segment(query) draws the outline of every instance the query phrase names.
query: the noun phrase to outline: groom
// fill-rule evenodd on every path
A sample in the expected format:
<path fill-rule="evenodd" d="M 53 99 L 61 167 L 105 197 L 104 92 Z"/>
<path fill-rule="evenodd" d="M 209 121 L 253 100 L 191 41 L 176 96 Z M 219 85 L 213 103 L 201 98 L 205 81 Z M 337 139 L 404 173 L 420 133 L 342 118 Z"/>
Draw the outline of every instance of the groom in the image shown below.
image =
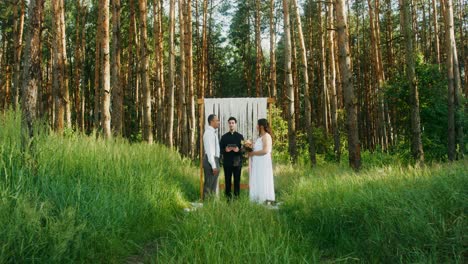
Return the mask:
<path fill-rule="evenodd" d="M 220 149 L 218 136 L 216 130 L 219 126 L 219 120 L 217 116 L 213 114 L 208 116 L 208 125 L 203 136 L 203 143 L 205 154 L 203 159 L 204 179 L 203 198 L 206 199 L 210 195 L 212 195 L 216 193 L 218 181 L 219 169 L 219 165 Z"/>
<path fill-rule="evenodd" d="M 240 182 L 242 166 L 242 162 L 241 143 L 244 139 L 243 135 L 236 131 L 237 125 L 237 120 L 233 117 L 229 117 L 228 122 L 230 131 L 223 135 L 220 142 L 221 152 L 223 156 L 223 160 L 225 179 L 225 194 L 228 199 L 232 198 L 231 188 L 232 178 L 234 175 L 234 193 L 235 197 L 238 197 L 240 192 Z"/>

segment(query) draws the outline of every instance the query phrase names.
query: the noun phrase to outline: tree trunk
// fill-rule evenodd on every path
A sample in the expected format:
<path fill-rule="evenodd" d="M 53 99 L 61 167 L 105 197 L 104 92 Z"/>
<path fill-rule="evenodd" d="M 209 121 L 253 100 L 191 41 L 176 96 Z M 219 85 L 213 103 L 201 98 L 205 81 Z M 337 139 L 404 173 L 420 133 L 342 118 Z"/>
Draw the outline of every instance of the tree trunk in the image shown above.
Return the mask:
<path fill-rule="evenodd" d="M 61 39 L 63 62 L 63 67 L 64 65 L 63 72 L 63 78 L 64 85 L 61 87 L 62 91 L 62 96 L 64 97 L 65 109 L 65 122 L 66 128 L 70 129 L 72 127 L 71 114 L 71 107 L 69 91 L 69 66 L 66 47 L 66 35 L 65 14 L 65 10 L 64 1 L 61 1 L 61 14 L 60 18 L 61 28 Z"/>
<path fill-rule="evenodd" d="M 243 49 L 242 50 L 243 72 L 244 76 L 244 80 L 246 84 L 247 92 L 247 97 L 248 97 L 252 96 L 252 84 L 251 59 L 250 55 L 251 55 L 250 31 L 251 26 L 250 23 L 250 2 L 246 2 L 246 11 L 247 15 L 245 15 L 245 22 L 247 25 L 247 30 L 250 34 L 247 34 Z"/>
<path fill-rule="evenodd" d="M 153 71 L 154 77 L 154 86 L 153 91 L 155 100 L 154 105 L 154 111 L 155 125 L 154 130 L 155 134 L 154 136 L 156 141 L 162 142 L 161 133 L 162 132 L 160 127 L 161 125 L 162 114 L 160 112 L 160 107 L 162 103 L 161 99 L 161 92 L 162 88 L 161 85 L 159 63 L 160 59 L 159 44 L 160 31 L 159 22 L 159 15 L 160 9 L 159 5 L 160 1 L 158 0 L 152 0 L 153 8 L 153 27 L 154 49 L 154 63 L 153 67 L 154 67 Z"/>
<path fill-rule="evenodd" d="M 74 79 L 74 105 L 76 116 L 76 121 L 75 125 L 77 130 L 84 131 L 84 112 L 81 106 L 82 105 L 81 101 L 85 98 L 81 95 L 83 94 L 82 79 L 82 75 L 85 47 L 85 24 L 86 20 L 87 8 L 81 0 L 77 1 L 77 11 L 78 15 L 76 18 L 76 23 L 75 56 Z"/>
<path fill-rule="evenodd" d="M 255 27 L 256 49 L 256 66 L 255 77 L 256 89 L 256 97 L 259 97 L 263 96 L 262 75 L 262 70 L 263 54 L 261 44 L 261 31 L 260 27 L 261 21 L 261 5 L 260 0 L 255 0 L 256 7 L 255 10 Z"/>
<path fill-rule="evenodd" d="M 461 89 L 460 94 L 461 97 L 465 96 L 465 105 L 461 105 L 465 112 L 465 117 L 468 113 L 468 100 L 466 100 L 468 97 L 468 57 L 467 50 L 468 46 L 466 24 L 465 20 L 467 16 L 465 11 L 466 9 L 466 4 L 460 0 L 458 2 L 458 11 L 459 26 L 460 46 L 460 57 L 462 58 L 464 67 L 464 87 L 462 86 L 459 88 Z"/>
<path fill-rule="evenodd" d="M 33 137 L 34 133 L 33 128 L 33 124 L 36 119 L 36 115 L 37 93 L 41 86 L 42 79 L 40 54 L 43 13 L 44 5 L 44 0 L 31 0 L 29 6 L 29 20 L 28 31 L 26 39 L 25 56 L 25 65 L 23 69 L 23 75 L 22 98 L 23 105 L 22 109 L 24 120 L 28 133 L 29 137 Z"/>
<path fill-rule="evenodd" d="M 140 63 L 141 85 L 143 96 L 143 139 L 150 144 L 154 143 L 153 142 L 152 121 L 151 116 L 151 88 L 150 88 L 148 72 L 149 68 L 149 57 L 147 35 L 147 0 L 139 0 L 139 11 L 140 41 L 140 57 L 141 61 Z"/>
<path fill-rule="evenodd" d="M 112 0 L 112 45 L 111 68 L 111 76 L 112 98 L 112 126 L 114 134 L 121 136 L 123 129 L 123 90 L 121 74 L 121 5 L 121 0 Z"/>
<path fill-rule="evenodd" d="M 292 66 L 293 85 L 294 89 L 294 105 L 295 111 L 294 109 L 295 117 L 295 125 L 296 129 L 301 127 L 300 102 L 299 98 L 300 92 L 299 76 L 298 69 L 297 64 L 298 66 L 297 59 L 297 48 L 296 41 L 295 22 L 294 17 L 295 16 L 291 17 L 290 25 L 291 33 L 291 42 L 292 62 L 291 60 Z"/>
<path fill-rule="evenodd" d="M 379 0 L 374 1 L 368 0 L 371 34 L 371 39 L 373 58 L 374 58 L 373 63 L 374 74 L 377 78 L 377 82 L 375 85 L 375 93 L 376 97 L 374 103 L 377 104 L 377 110 L 375 114 L 377 115 L 377 134 L 378 138 L 382 151 L 386 151 L 388 146 L 387 133 L 387 129 L 385 121 L 385 116 L 383 95 L 382 88 L 385 81 L 385 77 L 383 67 L 381 47 L 380 40 L 380 31 L 379 14 L 380 16 Z"/>
<path fill-rule="evenodd" d="M 6 70 L 7 66 L 6 59 L 7 47 L 7 43 L 6 38 L 4 33 L 2 33 L 2 46 L 0 50 L 0 104 L 1 110 L 3 110 L 7 109 L 9 104 L 10 104 L 9 97 L 9 90 L 7 94 L 7 84 L 5 80 L 6 78 Z"/>
<path fill-rule="evenodd" d="M 202 40 L 201 61 L 201 70 L 199 78 L 200 78 L 200 92 L 199 96 L 200 98 L 204 98 L 206 93 L 206 84 L 207 66 L 208 40 L 208 36 L 207 32 L 208 26 L 208 0 L 203 0 L 203 11 Z"/>
<path fill-rule="evenodd" d="M 53 1 L 53 18 L 54 26 L 53 24 L 54 34 L 54 71 L 53 78 L 54 76 L 55 106 L 55 129 L 59 134 L 63 133 L 65 122 L 68 124 L 68 117 L 66 121 L 64 117 L 68 116 L 67 112 L 68 98 L 68 80 L 66 76 L 67 74 L 67 65 L 65 45 L 65 33 L 64 31 L 65 27 L 62 23 L 62 16 L 64 16 L 63 0 Z"/>
<path fill-rule="evenodd" d="M 274 20 L 276 16 L 275 15 L 275 2 L 274 0 L 270 0 L 270 14 L 269 18 L 270 40 L 270 92 L 269 96 L 276 98 L 277 96 L 277 91 L 276 84 L 277 80 L 276 75 L 276 52 L 275 54 L 276 48 L 276 24 Z"/>
<path fill-rule="evenodd" d="M 130 14 L 129 23 L 128 48 L 127 46 L 128 53 L 127 72 L 127 78 L 126 86 L 124 92 L 124 104 L 125 104 L 123 116 L 125 116 L 125 123 L 124 134 L 127 136 L 131 136 L 133 131 L 138 131 L 138 120 L 137 118 L 138 114 L 138 110 L 137 105 L 138 97 L 134 90 L 136 90 L 135 71 L 134 66 L 135 68 L 136 55 L 134 49 L 136 45 L 136 23 L 135 4 L 135 0 L 129 0 L 129 9 Z"/>
<path fill-rule="evenodd" d="M 463 143 L 463 129 L 461 120 L 462 111 L 460 111 L 461 106 L 460 97 L 460 79 L 458 59 L 455 37 L 454 28 L 453 5 L 452 0 L 443 0 L 443 4 L 446 12 L 444 13 L 445 21 L 446 48 L 447 58 L 446 62 L 448 81 L 448 157 L 450 161 L 461 158 L 463 155 L 464 144 Z"/>
<path fill-rule="evenodd" d="M 96 27 L 95 50 L 95 57 L 94 64 L 95 68 L 94 75 L 94 98 L 93 121 L 93 127 L 96 131 L 100 126 L 100 117 L 101 95 L 100 91 L 101 83 L 101 74 L 100 76 L 101 65 L 100 61 L 101 61 L 101 19 L 98 18 Z"/>
<path fill-rule="evenodd" d="M 299 43 L 301 59 L 301 66 L 303 78 L 304 92 L 305 109 L 305 113 L 304 117 L 305 119 L 306 131 L 308 139 L 309 147 L 309 155 L 310 161 L 312 166 L 316 165 L 315 142 L 314 142 L 312 122 L 311 121 L 311 106 L 309 88 L 308 64 L 307 61 L 307 53 L 302 26 L 301 18 L 298 3 L 297 5 L 297 0 L 292 0 L 293 9 L 295 13 L 295 15 L 298 31 Z"/>
<path fill-rule="evenodd" d="M 436 62 L 439 66 L 439 71 L 440 69 L 441 60 L 440 51 L 439 30 L 438 21 L 438 14 L 437 9 L 436 0 L 432 0 L 433 18 L 434 35 L 435 39 L 435 46 L 436 58 Z"/>
<path fill-rule="evenodd" d="M 322 110 L 322 123 L 324 130 L 323 130 L 325 135 L 328 135 L 328 111 L 327 100 L 328 96 L 327 91 L 328 84 L 327 86 L 326 69 L 326 64 L 325 41 L 325 34 L 322 16 L 322 3 L 319 1 L 318 6 L 319 31 L 320 37 L 319 41 L 321 58 L 321 83 L 322 87 L 321 92 L 321 98 L 322 102 L 321 106 Z"/>
<path fill-rule="evenodd" d="M 386 47 L 387 71 L 387 78 L 390 79 L 393 77 L 393 73 L 396 69 L 395 56 L 393 41 L 393 24 L 392 7 L 391 0 L 386 0 L 386 10 L 385 14 L 386 26 L 386 41 L 385 39 Z M 394 126 L 392 123 L 396 116 L 392 115 L 392 111 L 393 105 L 390 109 L 388 105 L 392 103 L 385 100 L 385 105 L 387 120 L 389 120 L 387 124 L 388 129 L 387 136 L 390 145 L 394 146 L 396 142 L 395 141 L 395 137 Z"/>
<path fill-rule="evenodd" d="M 24 21 L 25 17 L 25 4 L 24 0 L 19 0 L 13 6 L 14 10 L 15 20 L 13 28 L 14 32 L 14 45 L 15 49 L 14 54 L 14 71 L 13 75 L 14 75 L 13 79 L 14 101 L 14 108 L 18 109 L 21 85 L 21 81 L 20 77 L 21 73 L 21 63 L 23 44 Z M 16 11 L 19 5 L 20 9 L 19 12 Z M 19 14 L 16 16 L 17 12 Z"/>
<path fill-rule="evenodd" d="M 105 138 L 111 138 L 111 129 L 110 122 L 111 124 L 110 107 L 110 67 L 109 54 L 110 50 L 109 43 L 109 0 L 100 0 L 99 13 L 101 16 L 102 21 L 101 22 L 101 53 L 103 60 L 101 75 L 102 75 L 102 116 L 101 125 L 103 134 Z"/>
<path fill-rule="evenodd" d="M 174 119 L 174 106 L 175 76 L 175 54 L 174 41 L 175 19 L 175 0 L 170 0 L 169 21 L 169 76 L 170 80 L 169 89 L 169 97 L 170 103 L 169 107 L 168 130 L 168 144 L 171 149 L 174 145 L 173 129 Z"/>
<path fill-rule="evenodd" d="M 337 99 L 336 76 L 335 56 L 334 31 L 334 17 L 333 4 L 329 2 L 328 17 L 328 28 L 332 29 L 328 31 L 328 36 L 329 65 L 330 69 L 329 78 L 330 104 L 331 128 L 332 128 L 334 143 L 334 155 L 337 162 L 340 162 L 341 151 L 340 146 L 340 138 L 338 129 L 337 116 Z"/>
<path fill-rule="evenodd" d="M 181 137 L 179 149 L 180 152 L 185 155 L 188 155 L 188 145 L 187 122 L 187 116 L 186 93 L 186 55 L 184 46 L 186 41 L 185 26 L 184 16 L 185 2 L 184 0 L 178 0 L 179 9 L 180 43 L 180 76 L 179 105 L 178 110 L 180 113 L 178 117 L 178 122 L 179 136 Z"/>
<path fill-rule="evenodd" d="M 215 96 L 214 92 L 213 79 L 213 72 L 215 71 L 214 66 L 213 53 L 211 52 L 210 45 L 212 45 L 212 26 L 213 18 L 212 20 L 213 6 L 213 0 L 210 0 L 209 3 L 210 3 L 208 23 L 207 32 L 207 47 L 205 55 L 206 57 L 206 70 L 205 74 L 206 78 L 206 86 L 208 91 L 208 95 L 211 97 Z"/>
<path fill-rule="evenodd" d="M 405 44 L 406 62 L 406 69 L 408 82 L 410 87 L 411 123 L 411 152 L 416 162 L 420 163 L 424 163 L 424 155 L 421 137 L 420 117 L 418 88 L 415 70 L 415 64 L 413 44 L 413 31 L 412 27 L 413 23 L 410 8 L 410 3 L 406 0 L 399 0 L 400 8 L 400 17 L 401 29 L 403 32 Z"/>
<path fill-rule="evenodd" d="M 195 99 L 194 87 L 193 72 L 193 55 L 192 22 L 192 0 L 186 0 L 185 17 L 186 34 L 185 41 L 186 71 L 187 78 L 188 100 L 188 140 L 189 156 L 194 159 L 196 152 L 195 138 L 196 124 Z"/>
<path fill-rule="evenodd" d="M 460 160 L 464 158 L 465 151 L 464 132 L 463 130 L 464 126 L 464 117 L 465 111 L 464 107 L 466 102 L 464 102 L 462 87 L 461 76 L 460 72 L 461 68 L 460 67 L 458 54 L 457 47 L 456 39 L 455 37 L 452 45 L 454 60 L 455 94 L 455 100 L 454 98 L 456 113 L 455 120 L 457 142 L 458 146 L 457 156 L 457 160 Z M 460 31 L 460 43 L 463 43 L 463 31 Z M 455 23 L 452 24 L 454 25 L 452 28 L 455 33 Z M 452 4 L 452 19 L 453 17 L 453 2 Z M 461 3 L 459 3 L 459 8 L 461 8 Z M 467 66 L 465 63 L 465 73 Z M 462 21 L 459 20 L 459 25 Z M 461 49 L 464 49 L 463 45 Z M 464 54 L 462 50 L 462 55 Z"/>
<path fill-rule="evenodd" d="M 359 139 L 357 107 L 357 102 L 355 97 L 352 77 L 351 60 L 349 50 L 349 39 L 347 21 L 346 0 L 336 0 L 335 5 L 336 11 L 337 29 L 339 53 L 340 68 L 343 90 L 344 102 L 347 116 L 346 117 L 346 123 L 348 131 L 348 142 L 349 160 L 350 166 L 357 171 L 361 166 L 360 146 Z"/>
<path fill-rule="evenodd" d="M 294 99 L 295 97 L 294 92 L 293 79 L 291 65 L 291 30 L 290 26 L 289 5 L 289 0 L 283 0 L 284 26 L 284 35 L 285 47 L 284 51 L 285 63 L 285 91 L 287 91 L 288 111 L 288 128 L 289 150 L 290 155 L 294 164 L 297 160 L 296 137 L 295 116 Z"/>
<path fill-rule="evenodd" d="M 165 140 L 165 136 L 167 132 L 165 129 L 164 114 L 165 93 L 166 93 L 164 80 L 164 76 L 163 35 L 163 27 L 162 23 L 163 15 L 163 7 L 162 0 L 154 0 L 155 16 L 156 23 L 155 30 L 155 41 L 156 43 L 155 48 L 156 68 L 157 92 L 157 124 L 158 138 L 161 142 Z"/>
<path fill-rule="evenodd" d="M 391 69 L 395 68 L 394 50 L 393 41 L 393 20 L 392 5 L 391 0 L 386 0 L 385 25 L 386 23 L 386 42 L 385 40 L 386 45 L 387 55 L 386 54 L 387 60 L 387 67 Z"/>

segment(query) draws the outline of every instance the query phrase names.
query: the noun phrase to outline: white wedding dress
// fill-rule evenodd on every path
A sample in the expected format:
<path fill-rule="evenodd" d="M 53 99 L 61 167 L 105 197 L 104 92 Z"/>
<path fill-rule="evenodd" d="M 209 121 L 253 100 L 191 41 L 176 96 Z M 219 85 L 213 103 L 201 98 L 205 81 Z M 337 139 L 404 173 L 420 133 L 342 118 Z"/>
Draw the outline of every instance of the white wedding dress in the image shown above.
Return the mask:
<path fill-rule="evenodd" d="M 271 146 L 266 155 L 260 156 L 255 156 L 251 157 L 249 182 L 250 196 L 250 200 L 255 202 L 262 203 L 266 201 L 275 201 L 274 183 L 273 174 L 272 160 L 271 155 Z M 254 151 L 258 151 L 263 149 L 262 137 L 259 137 L 255 143 L 254 147 Z"/>

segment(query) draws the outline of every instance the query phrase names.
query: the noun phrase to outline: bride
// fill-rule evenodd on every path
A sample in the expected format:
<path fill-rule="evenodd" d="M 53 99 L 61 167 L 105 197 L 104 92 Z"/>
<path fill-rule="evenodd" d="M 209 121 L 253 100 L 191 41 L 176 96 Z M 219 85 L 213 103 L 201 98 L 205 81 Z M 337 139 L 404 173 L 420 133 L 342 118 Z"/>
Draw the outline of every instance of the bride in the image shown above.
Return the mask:
<path fill-rule="evenodd" d="M 270 203 L 275 201 L 274 183 L 271 153 L 272 149 L 272 140 L 271 131 L 267 119 L 260 119 L 257 124 L 257 128 L 259 132 L 260 136 L 255 143 L 253 149 L 249 154 L 251 164 L 249 181 L 250 191 L 250 200 L 260 203 Z"/>

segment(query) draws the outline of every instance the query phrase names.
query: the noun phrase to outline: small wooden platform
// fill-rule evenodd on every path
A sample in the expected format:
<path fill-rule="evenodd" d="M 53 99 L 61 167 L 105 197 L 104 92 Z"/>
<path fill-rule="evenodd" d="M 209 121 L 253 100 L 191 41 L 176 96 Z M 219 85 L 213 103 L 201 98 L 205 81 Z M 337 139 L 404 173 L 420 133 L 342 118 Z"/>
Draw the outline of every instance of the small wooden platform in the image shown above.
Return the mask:
<path fill-rule="evenodd" d="M 247 190 L 249 189 L 249 185 L 247 184 L 240 184 L 240 189 L 243 190 Z M 224 190 L 225 188 L 225 184 L 219 184 L 219 188 L 220 190 Z M 233 189 L 233 185 L 231 188 Z"/>

